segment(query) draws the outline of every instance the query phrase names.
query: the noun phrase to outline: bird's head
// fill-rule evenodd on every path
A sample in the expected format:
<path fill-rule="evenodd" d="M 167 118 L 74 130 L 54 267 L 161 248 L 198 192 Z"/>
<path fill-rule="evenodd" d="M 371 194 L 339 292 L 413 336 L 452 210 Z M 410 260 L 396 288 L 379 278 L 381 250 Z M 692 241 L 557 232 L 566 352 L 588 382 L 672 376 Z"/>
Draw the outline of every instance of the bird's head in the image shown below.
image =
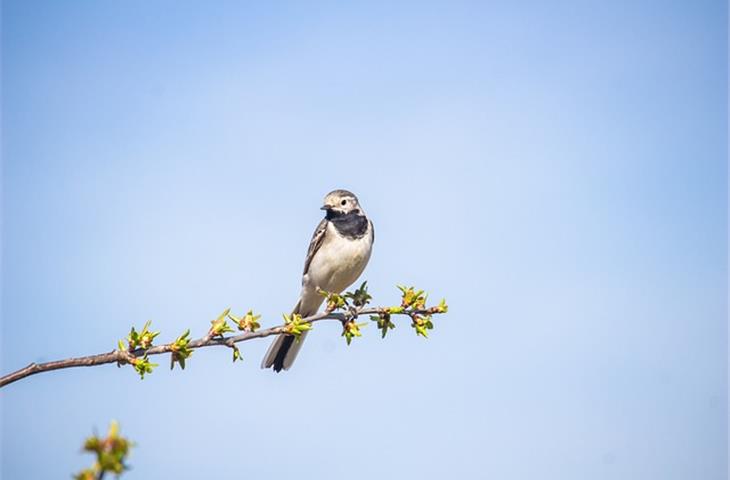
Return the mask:
<path fill-rule="evenodd" d="M 326 195 L 321 209 L 326 211 L 328 217 L 331 216 L 344 215 L 353 212 L 356 214 L 364 214 L 357 198 L 353 193 L 346 190 L 337 189 L 331 192 Z"/>

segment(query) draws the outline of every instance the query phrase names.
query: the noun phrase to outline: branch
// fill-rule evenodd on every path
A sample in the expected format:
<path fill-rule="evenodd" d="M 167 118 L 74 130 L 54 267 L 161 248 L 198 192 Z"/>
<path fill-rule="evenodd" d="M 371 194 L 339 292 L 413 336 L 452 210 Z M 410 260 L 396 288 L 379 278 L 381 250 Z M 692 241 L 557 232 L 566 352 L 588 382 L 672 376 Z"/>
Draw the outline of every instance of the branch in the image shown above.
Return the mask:
<path fill-rule="evenodd" d="M 364 285 L 355 292 L 342 295 L 322 292 L 327 301 L 327 309 L 323 312 L 303 318 L 296 314 L 285 316 L 285 323 L 274 327 L 256 330 L 258 324 L 251 311 L 243 318 L 234 317 L 227 310 L 218 318 L 205 336 L 194 340 L 187 339 L 188 331 L 175 341 L 167 344 L 151 346 L 152 339 L 160 332 L 148 332 L 148 322 L 139 334 L 133 328 L 128 338 L 130 349 L 124 349 L 120 340 L 118 349 L 105 353 L 41 363 L 32 363 L 21 369 L 0 378 L 0 388 L 34 374 L 60 369 L 95 366 L 112 363 L 133 365 L 142 378 L 157 365 L 148 363 L 147 356 L 172 353 L 172 367 L 176 361 L 184 368 L 186 360 L 194 349 L 217 346 L 234 349 L 234 361 L 241 357 L 236 344 L 258 338 L 286 334 L 298 337 L 314 323 L 326 320 L 337 320 L 343 324 L 343 335 L 349 344 L 353 336 L 360 336 L 359 327 L 354 321 L 359 315 L 372 315 L 371 319 L 377 322 L 384 338 L 388 330 L 395 327 L 390 320 L 390 315 L 406 315 L 412 318 L 412 325 L 418 335 L 426 336 L 426 329 L 434 328 L 430 316 L 447 312 L 447 307 L 444 301 L 436 307 L 425 308 L 425 296 L 422 291 L 417 292 L 412 288 L 399 287 L 403 293 L 403 301 L 400 307 L 364 307 L 370 298 Z M 223 333 L 232 331 L 225 318 L 233 319 L 244 333 L 224 337 Z"/>

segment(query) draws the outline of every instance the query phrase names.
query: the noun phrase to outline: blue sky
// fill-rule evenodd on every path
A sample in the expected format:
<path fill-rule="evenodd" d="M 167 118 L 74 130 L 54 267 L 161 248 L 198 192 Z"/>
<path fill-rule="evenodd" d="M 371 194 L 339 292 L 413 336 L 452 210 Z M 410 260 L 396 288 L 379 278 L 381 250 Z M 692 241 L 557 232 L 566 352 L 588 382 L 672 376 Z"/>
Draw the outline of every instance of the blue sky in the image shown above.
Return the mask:
<path fill-rule="evenodd" d="M 199 336 L 223 308 L 257 309 L 271 325 L 296 302 L 303 259 L 325 193 L 338 187 L 355 191 L 378 229 L 373 257 L 364 275 L 378 304 L 397 302 L 396 283 L 415 284 L 451 305 L 427 342 L 415 336 L 404 320 L 384 342 L 371 325 L 347 348 L 336 324 L 315 326 L 293 370 L 279 376 L 257 368 L 269 341 L 244 343 L 244 364 L 231 365 L 229 351 L 209 349 L 195 354 L 185 372 L 161 368 L 141 382 L 130 369 L 111 366 L 46 373 L 9 386 L 2 393 L 2 478 L 64 478 L 91 462 L 78 451 L 84 437 L 116 418 L 136 444 L 127 478 L 289 478 L 392 478 L 727 479 L 727 6 L 725 2 L 372 2 L 360 4 L 276 2 L 2 2 L 2 373 L 39 361 L 111 350 L 130 327 L 151 319 L 167 341 L 189 327 Z"/>

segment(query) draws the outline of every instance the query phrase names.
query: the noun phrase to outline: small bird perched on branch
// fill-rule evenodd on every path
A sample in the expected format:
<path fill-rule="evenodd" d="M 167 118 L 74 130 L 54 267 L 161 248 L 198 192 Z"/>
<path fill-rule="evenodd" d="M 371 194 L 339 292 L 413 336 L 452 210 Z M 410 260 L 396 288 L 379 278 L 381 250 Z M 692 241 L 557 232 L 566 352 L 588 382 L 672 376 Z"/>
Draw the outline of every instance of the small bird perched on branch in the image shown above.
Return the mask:
<path fill-rule="evenodd" d="M 292 313 L 306 317 L 316 313 L 324 299 L 319 290 L 336 293 L 340 293 L 356 281 L 366 267 L 370 257 L 374 240 L 374 228 L 372 223 L 367 217 L 354 194 L 346 190 L 334 190 L 326 195 L 322 209 L 327 213 L 316 229 L 310 243 L 304 266 L 300 297 Z M 272 343 L 262 361 L 261 368 L 271 368 L 275 371 L 288 370 L 294 361 L 308 332 L 304 331 L 296 342 L 294 335 L 279 335 Z"/>

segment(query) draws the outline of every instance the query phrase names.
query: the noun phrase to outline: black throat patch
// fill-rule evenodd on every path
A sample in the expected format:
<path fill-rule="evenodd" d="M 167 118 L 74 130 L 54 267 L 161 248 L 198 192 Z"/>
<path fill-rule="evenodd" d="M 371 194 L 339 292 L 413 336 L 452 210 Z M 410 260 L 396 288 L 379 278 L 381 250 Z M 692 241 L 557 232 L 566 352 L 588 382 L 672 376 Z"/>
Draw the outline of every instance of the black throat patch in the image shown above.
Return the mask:
<path fill-rule="evenodd" d="M 368 221 L 366 217 L 359 212 L 353 211 L 346 213 L 344 213 L 332 210 L 328 210 L 325 218 L 332 223 L 340 234 L 350 239 L 358 239 L 364 236 L 368 228 Z"/>

